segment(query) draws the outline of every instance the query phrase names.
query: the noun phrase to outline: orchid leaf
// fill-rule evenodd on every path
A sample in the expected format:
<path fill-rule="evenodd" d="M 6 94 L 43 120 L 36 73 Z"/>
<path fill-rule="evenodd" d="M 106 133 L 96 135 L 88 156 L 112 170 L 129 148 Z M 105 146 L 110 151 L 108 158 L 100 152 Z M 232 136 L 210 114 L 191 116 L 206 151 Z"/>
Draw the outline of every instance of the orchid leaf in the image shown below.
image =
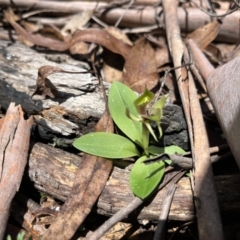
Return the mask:
<path fill-rule="evenodd" d="M 114 82 L 111 87 L 109 93 L 109 99 L 108 104 L 111 116 L 112 116 L 113 120 L 122 132 L 138 145 L 143 146 L 142 141 L 142 123 L 133 121 L 126 115 L 126 111 L 129 111 L 134 118 L 139 118 L 139 117 L 138 113 L 134 104 L 134 102 L 137 98 L 138 97 L 136 93 L 131 90 L 130 88 L 123 84 L 119 82 Z"/>
<path fill-rule="evenodd" d="M 119 135 L 105 132 L 94 132 L 82 136 L 74 141 L 73 146 L 80 150 L 89 154 L 90 154 L 106 158 L 114 159 L 119 158 L 125 158 L 135 156 L 140 156 L 140 154 L 134 143 L 128 139 Z"/>
<path fill-rule="evenodd" d="M 175 154 L 175 153 L 179 154 L 183 154 L 186 152 L 181 148 L 177 146 L 173 145 L 171 146 L 161 147 L 153 146 L 149 146 L 148 149 L 149 153 L 153 154 L 154 155 L 159 155 L 164 153 L 171 154 Z"/>
<path fill-rule="evenodd" d="M 181 148 L 177 146 L 173 145 L 171 146 L 161 147 L 153 146 L 149 146 L 147 150 L 148 150 L 148 152 L 154 155 L 159 155 L 164 153 L 171 154 L 183 154 L 186 152 Z M 170 159 L 169 160 L 165 160 L 163 161 L 170 165 L 173 162 Z"/>
<path fill-rule="evenodd" d="M 146 156 L 147 155 L 148 157 L 149 153 L 147 149 L 149 145 L 149 137 L 150 133 L 146 125 L 144 123 L 143 126 L 143 148 Z"/>
<path fill-rule="evenodd" d="M 163 161 L 157 162 L 150 164 L 144 164 L 143 161 L 147 159 L 147 156 L 143 156 L 137 160 L 132 168 L 130 175 L 130 186 L 134 194 L 140 198 L 143 199 L 150 195 L 156 188 L 160 182 L 164 174 L 165 169 L 165 165 Z"/>

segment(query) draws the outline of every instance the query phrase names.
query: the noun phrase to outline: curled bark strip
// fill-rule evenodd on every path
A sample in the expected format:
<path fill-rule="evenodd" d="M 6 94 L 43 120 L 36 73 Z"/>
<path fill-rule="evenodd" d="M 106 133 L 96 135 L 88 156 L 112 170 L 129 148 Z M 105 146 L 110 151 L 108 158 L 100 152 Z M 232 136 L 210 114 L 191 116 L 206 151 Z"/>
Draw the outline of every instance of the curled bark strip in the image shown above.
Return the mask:
<path fill-rule="evenodd" d="M 56 239 L 62 240 L 67 239 L 71 239 L 71 238 L 87 216 L 90 212 L 94 204 L 104 188 L 107 181 L 109 175 L 112 169 L 112 162 L 103 158 L 87 154 L 84 154 L 83 160 L 78 168 L 72 189 L 70 195 L 67 200 L 61 212 L 54 223 L 50 227 L 46 233 L 42 236 L 41 240 Z M 113 124 L 108 112 L 106 110 L 95 129 L 97 131 L 102 131 L 113 132 Z"/>
<path fill-rule="evenodd" d="M 6 115 L 3 121 L 0 132 L 0 164 L 1 168 L 0 193 L 0 200 L 1 198 L 0 207 L 0 239 L 3 239 L 5 228 L 8 218 L 10 205 L 13 198 L 15 194 L 18 190 L 21 182 L 22 177 L 27 160 L 29 144 L 30 134 L 30 130 L 32 126 L 33 122 L 32 117 L 26 121 L 23 117 L 23 113 L 21 107 L 11 103 L 9 107 Z"/>
<path fill-rule="evenodd" d="M 223 239 L 223 233 L 220 213 L 216 189 L 212 168 L 210 160 L 210 154 L 208 150 L 208 142 L 205 125 L 204 124 L 203 117 L 201 117 L 201 109 L 192 75 L 189 74 L 189 87 L 192 118 L 193 125 L 194 143 L 194 147 L 193 152 L 194 156 L 195 178 L 194 197 L 196 209 L 198 220 L 198 225 L 199 239 L 206 239 L 206 237 L 210 239 Z"/>

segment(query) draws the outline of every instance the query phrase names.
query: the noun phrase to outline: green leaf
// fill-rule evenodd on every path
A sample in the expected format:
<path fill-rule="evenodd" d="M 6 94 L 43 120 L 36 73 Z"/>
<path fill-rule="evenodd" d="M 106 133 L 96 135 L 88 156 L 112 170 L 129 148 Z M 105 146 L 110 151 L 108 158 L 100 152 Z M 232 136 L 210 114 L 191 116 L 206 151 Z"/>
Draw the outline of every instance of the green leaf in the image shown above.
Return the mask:
<path fill-rule="evenodd" d="M 143 137 L 142 135 L 143 141 L 143 148 L 145 153 L 144 155 L 148 156 L 149 154 L 148 149 L 147 151 L 149 144 L 149 133 L 150 133 L 146 125 L 144 123 L 143 128 Z"/>
<path fill-rule="evenodd" d="M 18 232 L 17 239 L 18 240 L 23 240 L 25 235 L 25 232 L 23 231 L 19 233 Z"/>
<path fill-rule="evenodd" d="M 121 131 L 133 141 L 138 144 L 138 145 L 143 146 L 142 141 L 142 123 L 138 122 L 135 122 L 128 118 L 126 114 L 127 108 L 130 113 L 137 118 L 139 118 L 136 107 L 135 108 L 134 102 L 137 98 L 137 94 L 130 89 L 130 88 L 119 82 L 114 82 L 111 87 L 109 93 L 109 97 L 108 104 L 110 112 L 111 115 L 114 121 Z"/>
<path fill-rule="evenodd" d="M 149 145 L 148 150 L 151 154 L 158 155 L 164 153 L 171 154 L 175 154 L 175 153 L 179 154 L 183 154 L 186 152 L 181 148 L 177 146 L 173 145 L 172 146 L 160 147 L 154 146 L 150 146 Z"/>
<path fill-rule="evenodd" d="M 165 169 L 165 165 L 163 161 L 158 162 L 150 164 L 144 164 L 143 161 L 147 159 L 147 156 L 143 156 L 136 161 L 131 171 L 130 176 L 130 186 L 134 194 L 142 199 L 143 199 L 150 195 L 156 188 L 160 182 L 164 174 Z"/>
<path fill-rule="evenodd" d="M 172 160 L 165 160 L 163 161 L 169 165 L 173 164 L 172 163 Z"/>
<path fill-rule="evenodd" d="M 154 155 L 159 155 L 164 153 L 171 154 L 175 154 L 175 153 L 179 154 L 183 154 L 186 152 L 181 148 L 177 146 L 173 145 L 171 146 L 161 147 L 153 146 L 149 146 L 148 149 L 149 153 L 153 154 Z M 173 162 L 170 160 L 165 160 L 163 161 L 170 165 Z"/>
<path fill-rule="evenodd" d="M 90 133 L 83 136 L 79 138 L 74 141 L 73 146 L 78 149 L 89 154 L 90 154 L 106 158 L 125 158 L 135 156 L 140 156 L 140 154 L 134 143 L 128 139 L 119 135 L 105 132 L 93 132 L 95 133 Z"/>

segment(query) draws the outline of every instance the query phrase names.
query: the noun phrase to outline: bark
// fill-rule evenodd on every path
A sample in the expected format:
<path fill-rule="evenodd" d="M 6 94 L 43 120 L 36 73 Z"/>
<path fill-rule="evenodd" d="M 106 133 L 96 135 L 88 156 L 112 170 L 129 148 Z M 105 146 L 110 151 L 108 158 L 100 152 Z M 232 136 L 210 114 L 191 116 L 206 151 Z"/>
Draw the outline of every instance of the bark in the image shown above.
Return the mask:
<path fill-rule="evenodd" d="M 15 194 L 18 190 L 21 182 L 25 166 L 27 162 L 27 156 L 29 144 L 30 136 L 30 131 L 33 123 L 32 118 L 26 121 L 24 119 L 22 110 L 20 106 L 15 106 L 15 104 L 11 103 L 8 110 L 6 115 L 3 120 L 0 131 L 0 193 L 0 200 L 1 198 L 0 207 L 0 239 L 3 239 L 6 226 L 9 214 L 9 209 L 13 198 Z"/>
<path fill-rule="evenodd" d="M 102 90 L 98 88 L 98 81 L 91 73 L 83 74 L 69 74 L 57 73 L 48 77 L 57 88 L 59 92 L 59 97 L 52 99 L 43 99 L 38 95 L 31 97 L 36 87 L 36 82 L 39 68 L 45 65 L 55 66 L 70 71 L 78 72 L 89 68 L 88 64 L 75 60 L 66 54 L 45 53 L 32 50 L 28 47 L 18 43 L 10 44 L 4 41 L 0 41 L 0 89 L 0 101 L 2 109 L 7 109 L 11 101 L 21 105 L 24 111 L 31 115 L 34 114 L 34 119 L 38 126 L 38 130 L 41 137 L 47 139 L 53 139 L 56 135 L 69 138 L 78 136 L 82 133 L 89 132 L 95 126 L 96 120 L 101 117 L 105 108 L 105 104 Z"/>

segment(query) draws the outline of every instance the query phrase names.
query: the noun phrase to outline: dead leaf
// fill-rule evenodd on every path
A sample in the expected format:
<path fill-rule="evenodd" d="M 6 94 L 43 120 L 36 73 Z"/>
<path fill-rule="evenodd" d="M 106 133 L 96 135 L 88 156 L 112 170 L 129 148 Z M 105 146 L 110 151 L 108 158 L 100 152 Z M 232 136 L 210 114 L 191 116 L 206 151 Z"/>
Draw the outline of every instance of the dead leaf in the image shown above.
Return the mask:
<path fill-rule="evenodd" d="M 58 92 L 58 91 L 54 85 L 52 83 L 47 77 L 51 75 L 52 74 L 61 72 L 62 73 L 78 74 L 79 73 L 88 73 L 87 71 L 83 72 L 74 72 L 66 71 L 57 67 L 49 66 L 44 66 L 40 68 L 39 67 L 38 74 L 37 83 L 37 87 L 35 91 L 32 95 L 32 96 L 37 95 L 47 96 L 53 98 L 57 96 Z"/>
<path fill-rule="evenodd" d="M 204 52 L 208 57 L 211 62 L 215 64 L 221 64 L 223 61 L 223 57 L 219 48 L 216 46 L 212 44 L 209 44 L 204 50 Z"/>
<path fill-rule="evenodd" d="M 200 49 L 202 50 L 214 40 L 218 34 L 220 29 L 221 25 L 219 21 L 215 20 L 215 21 L 209 23 L 197 29 L 193 32 L 187 35 L 186 40 L 189 39 L 193 39 Z"/>
<path fill-rule="evenodd" d="M 40 29 L 36 29 L 39 27 L 37 27 L 33 24 L 29 22 L 22 20 L 21 23 L 25 28 L 28 31 L 34 33 L 32 32 L 36 32 Z M 34 45 L 33 43 L 29 41 L 25 38 L 20 35 L 18 38 L 20 42 L 24 44 L 29 47 L 33 47 Z"/>
<path fill-rule="evenodd" d="M 132 46 L 133 46 L 133 44 L 125 33 L 122 32 L 119 28 L 113 27 L 109 27 L 105 28 L 106 31 L 119 40 L 123 41 L 124 43 L 129 45 Z"/>
<path fill-rule="evenodd" d="M 71 239 L 77 229 L 87 216 L 90 212 L 97 199 L 105 186 L 107 180 L 112 168 L 112 162 L 103 158 L 91 155 L 84 154 L 83 159 L 77 171 L 75 180 L 69 196 L 62 209 L 62 211 L 53 224 L 49 228 L 46 233 L 42 236 L 41 240 L 58 239 Z M 96 126 L 95 131 L 108 132 L 113 132 L 113 124 L 108 112 L 106 110 L 102 117 Z"/>
<path fill-rule="evenodd" d="M 72 34 L 86 25 L 93 15 L 93 11 L 91 10 L 87 11 L 84 11 L 78 14 L 72 16 L 68 22 L 67 20 L 67 22 L 64 27 L 63 27 L 61 31 L 63 35 L 67 35 Z"/>
<path fill-rule="evenodd" d="M 70 45 L 73 45 L 75 42 L 82 41 L 90 42 L 98 44 L 108 49 L 113 52 L 121 55 L 125 58 L 127 57 L 131 48 L 129 45 L 124 43 L 123 41 L 119 40 L 110 34 L 105 30 L 95 29 L 86 29 L 76 32 L 73 36 Z"/>
<path fill-rule="evenodd" d="M 35 32 L 39 31 L 42 27 L 40 29 L 40 26 L 34 23 L 26 21 L 27 20 L 22 20 L 21 23 L 26 30 L 27 31 L 32 33 Z"/>
<path fill-rule="evenodd" d="M 69 48 L 69 50 L 71 53 L 71 54 L 75 55 L 73 54 L 78 54 L 85 55 L 89 53 L 89 44 L 88 44 L 84 42 L 76 42 L 76 44 L 75 44 Z"/>
<path fill-rule="evenodd" d="M 58 51 L 65 51 L 78 42 L 90 42 L 98 44 L 108 49 L 113 52 L 121 55 L 125 58 L 127 58 L 128 54 L 132 47 L 122 41 L 117 39 L 106 31 L 99 29 L 88 29 L 77 31 L 68 42 L 63 42 L 44 37 L 40 35 L 35 35 L 28 32 L 21 26 L 15 21 L 14 17 L 8 9 L 4 13 L 7 20 L 14 28 L 18 34 L 19 34 L 23 37 L 28 41 L 33 43 L 36 45 L 49 48 L 50 49 Z"/>
<path fill-rule="evenodd" d="M 167 48 L 162 48 L 155 51 L 155 55 L 156 61 L 158 67 L 161 67 L 167 63 L 171 62 L 172 61 L 168 48 L 166 47 Z"/>
<path fill-rule="evenodd" d="M 39 29 L 39 31 L 37 33 L 42 36 L 53 39 L 63 41 L 65 40 L 64 36 L 62 34 L 59 29 L 53 26 L 44 26 L 43 28 Z"/>
<path fill-rule="evenodd" d="M 8 8 L 6 12 L 8 13 L 9 17 L 11 17 L 12 21 L 17 21 L 21 20 L 21 18 L 13 12 L 12 8 Z M 7 17 L 6 20 L 8 21 Z"/>
<path fill-rule="evenodd" d="M 127 85 L 134 90 L 140 93 L 144 91 L 145 88 L 151 89 L 157 85 L 158 81 L 157 64 L 156 65 L 155 53 L 153 49 L 149 43 L 144 37 L 136 42 L 134 46 L 131 51 L 130 51 L 125 63 L 123 75 L 123 83 Z"/>
<path fill-rule="evenodd" d="M 125 62 L 122 56 L 118 54 L 116 54 L 112 52 L 107 49 L 105 49 L 103 54 L 103 58 L 104 62 L 103 69 L 104 76 L 106 81 L 111 83 L 118 80 L 119 81 L 123 80 L 122 79 L 122 75 L 123 67 Z M 133 45 L 131 41 L 128 39 L 127 35 L 120 30 L 120 29 L 113 27 L 109 27 L 105 29 L 108 32 L 119 40 L 121 40 L 125 43 L 131 46 Z"/>
<path fill-rule="evenodd" d="M 103 67 L 103 71 L 105 79 L 107 82 L 111 83 L 115 81 L 121 81 L 122 79 L 122 75 L 123 67 L 125 62 L 122 56 L 118 54 L 116 54 L 112 52 L 107 49 L 105 49 L 103 55 L 104 64 Z"/>
<path fill-rule="evenodd" d="M 232 45 L 222 44 L 218 44 L 218 48 L 220 48 L 223 56 L 224 56 L 224 62 L 227 62 L 238 56 L 240 56 L 240 47 L 239 43 L 238 46 Z"/>

